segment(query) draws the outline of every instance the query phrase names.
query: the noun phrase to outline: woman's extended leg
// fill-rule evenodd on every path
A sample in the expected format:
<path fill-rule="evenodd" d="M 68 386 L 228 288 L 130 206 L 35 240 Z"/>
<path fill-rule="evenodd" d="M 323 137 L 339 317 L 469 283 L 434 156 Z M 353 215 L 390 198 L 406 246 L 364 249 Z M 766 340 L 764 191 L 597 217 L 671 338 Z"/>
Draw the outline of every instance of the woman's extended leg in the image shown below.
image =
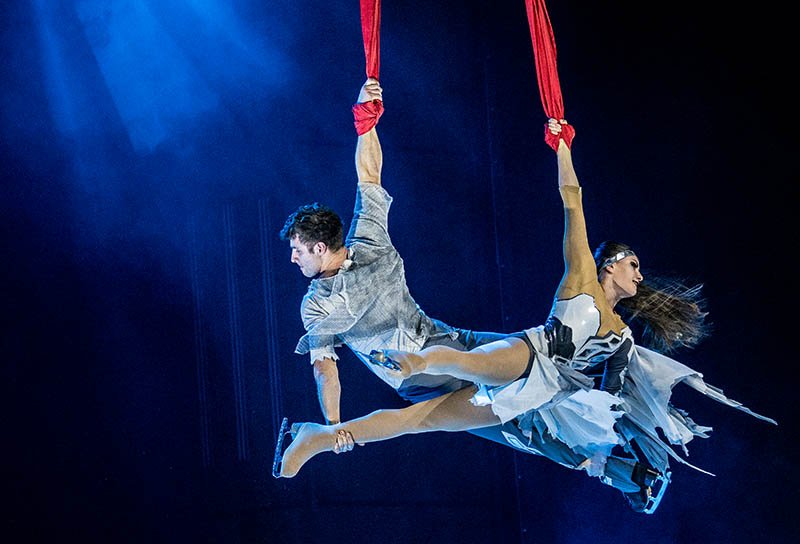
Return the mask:
<path fill-rule="evenodd" d="M 378 353 L 400 366 L 403 377 L 408 377 L 417 374 L 448 375 L 486 385 L 504 385 L 517 379 L 526 371 L 532 354 L 526 342 L 516 337 L 509 337 L 474 348 L 466 352 L 443 346 L 431 346 L 416 353 L 392 350 L 384 350 Z"/>
<path fill-rule="evenodd" d="M 489 406 L 475 406 L 469 401 L 476 391 L 472 386 L 401 409 L 379 410 L 361 418 L 335 425 L 323 425 L 312 423 L 303 423 L 283 455 L 280 473 L 281 477 L 293 477 L 308 460 L 319 453 L 332 450 L 336 441 L 336 432 L 342 430 L 351 433 L 355 441 L 360 444 L 386 440 L 404 435 L 435 431 L 464 431 L 499 424 L 500 420 L 492 411 Z"/>

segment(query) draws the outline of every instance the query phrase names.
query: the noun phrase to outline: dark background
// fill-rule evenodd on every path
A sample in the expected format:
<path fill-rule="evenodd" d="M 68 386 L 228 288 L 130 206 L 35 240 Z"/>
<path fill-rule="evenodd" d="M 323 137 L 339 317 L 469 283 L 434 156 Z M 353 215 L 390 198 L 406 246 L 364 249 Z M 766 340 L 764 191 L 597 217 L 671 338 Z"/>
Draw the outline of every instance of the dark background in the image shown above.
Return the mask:
<path fill-rule="evenodd" d="M 355 193 L 355 135 L 350 108 L 365 77 L 358 2 L 174 1 L 6 1 L 2 8 L 2 114 L 3 326 L 2 540 L 6 542 L 197 542 L 220 543 L 343 542 L 574 543 L 788 542 L 797 540 L 796 352 L 794 276 L 795 98 L 789 13 L 776 1 L 738 8 L 716 3 L 549 2 L 567 118 L 578 130 L 572 151 L 583 191 L 591 244 L 618 238 L 637 248 L 646 277 L 649 271 L 682 275 L 704 283 L 715 333 L 699 347 L 676 356 L 735 399 L 781 423 L 774 427 L 678 386 L 674 401 L 714 432 L 689 444 L 691 462 L 716 474 L 713 478 L 678 464 L 660 509 L 652 516 L 632 513 L 619 492 L 553 463 L 462 433 L 417 435 L 313 459 L 294 480 L 274 480 L 269 474 L 279 419 L 320 420 L 308 358 L 292 353 L 302 330 L 298 306 L 307 286 L 276 234 L 288 214 L 301 204 L 320 199 L 350 220 Z M 385 157 L 383 184 L 394 197 L 389 230 L 406 263 L 410 290 L 426 313 L 458 326 L 511 332 L 544 322 L 561 272 L 562 215 L 553 153 L 542 141 L 544 121 L 523 1 L 385 1 L 381 19 L 381 75 L 386 111 L 378 126 Z M 345 419 L 402 403 L 391 390 L 344 350 L 340 365 Z"/>

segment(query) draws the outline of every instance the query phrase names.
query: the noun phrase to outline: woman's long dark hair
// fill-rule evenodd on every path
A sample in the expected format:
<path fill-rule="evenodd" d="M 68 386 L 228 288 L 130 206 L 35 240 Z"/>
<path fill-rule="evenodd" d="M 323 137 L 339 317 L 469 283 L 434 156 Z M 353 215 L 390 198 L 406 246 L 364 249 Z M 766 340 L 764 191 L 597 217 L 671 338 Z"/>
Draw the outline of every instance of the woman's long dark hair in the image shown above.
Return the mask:
<path fill-rule="evenodd" d="M 636 296 L 622 299 L 618 304 L 627 323 L 637 322 L 642 328 L 642 341 L 646 346 L 663 353 L 669 353 L 681 347 L 694 347 L 704 338 L 709 335 L 711 326 L 705 319 L 708 313 L 705 309 L 706 302 L 701 293 L 702 284 L 688 286 L 682 279 L 658 277 L 648 274 L 644 281 L 639 285 Z M 595 263 L 598 268 L 608 258 L 622 251 L 631 250 L 630 246 L 615 241 L 605 241 L 599 245 L 594 254 Z"/>

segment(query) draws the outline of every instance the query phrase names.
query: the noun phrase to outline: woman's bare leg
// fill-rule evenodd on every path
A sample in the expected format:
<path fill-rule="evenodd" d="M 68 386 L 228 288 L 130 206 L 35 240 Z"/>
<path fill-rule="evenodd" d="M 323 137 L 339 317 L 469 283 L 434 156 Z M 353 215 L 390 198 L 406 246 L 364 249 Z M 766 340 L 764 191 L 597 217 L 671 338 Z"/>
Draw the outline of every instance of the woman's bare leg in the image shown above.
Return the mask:
<path fill-rule="evenodd" d="M 351 433 L 355 441 L 360 444 L 386 440 L 404 435 L 435 431 L 464 431 L 499 424 L 500 420 L 492 411 L 489 406 L 475 406 L 469 401 L 476 391 L 475 387 L 469 387 L 401 409 L 379 410 L 361 418 L 336 425 L 321 425 L 313 423 L 303 423 L 283 456 L 281 470 L 281 477 L 293 477 L 308 460 L 320 453 L 333 450 L 336 440 L 337 431 L 342 430 Z"/>
<path fill-rule="evenodd" d="M 443 346 L 432 346 L 415 353 L 383 349 L 382 353 L 400 366 L 403 378 L 422 373 L 437 375 L 448 375 L 486 385 L 504 385 L 517 379 L 526 370 L 531 354 L 527 344 L 520 338 L 510 337 L 480 346 L 466 352 Z"/>

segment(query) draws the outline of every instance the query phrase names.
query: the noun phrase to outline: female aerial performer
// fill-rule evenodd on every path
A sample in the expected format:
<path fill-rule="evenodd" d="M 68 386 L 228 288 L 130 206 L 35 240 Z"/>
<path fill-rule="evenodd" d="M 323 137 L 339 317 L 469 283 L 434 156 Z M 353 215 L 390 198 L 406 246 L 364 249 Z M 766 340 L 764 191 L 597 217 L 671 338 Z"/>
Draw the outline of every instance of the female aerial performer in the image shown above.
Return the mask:
<path fill-rule="evenodd" d="M 670 445 L 685 446 L 695 436 L 706 437 L 711 428 L 700 426 L 670 402 L 672 388 L 680 381 L 718 401 L 775 424 L 775 420 L 756 414 L 704 382 L 700 373 L 662 354 L 683 346 L 693 346 L 707 334 L 699 286 L 686 287 L 678 282 L 652 280 L 645 284 L 638 257 L 628 245 L 604 241 L 593 254 L 589 246 L 582 204 L 582 191 L 573 167 L 570 148 L 575 129 L 563 120 L 549 119 L 544 134 L 557 153 L 559 190 L 564 204 L 565 228 L 563 245 L 565 271 L 555 295 L 553 307 L 545 324 L 465 352 L 435 345 L 416 353 L 386 350 L 370 353 L 370 362 L 390 369 L 404 377 L 422 373 L 452 375 L 472 382 L 476 385 L 401 409 L 376 411 L 364 417 L 335 425 L 305 423 L 292 425 L 292 441 L 279 460 L 279 476 L 292 478 L 310 458 L 321 452 L 338 450 L 337 441 L 344 435 L 361 444 L 429 431 L 463 431 L 503 424 L 509 443 L 534 436 L 559 440 L 587 460 L 578 468 L 606 480 L 606 461 L 609 455 L 622 451 L 637 461 L 639 490 L 625 494 L 635 511 L 651 513 L 657 508 L 670 478 L 669 457 L 689 465 Z M 618 310 L 632 323 L 638 322 L 651 349 L 635 345 L 633 334 Z"/>

